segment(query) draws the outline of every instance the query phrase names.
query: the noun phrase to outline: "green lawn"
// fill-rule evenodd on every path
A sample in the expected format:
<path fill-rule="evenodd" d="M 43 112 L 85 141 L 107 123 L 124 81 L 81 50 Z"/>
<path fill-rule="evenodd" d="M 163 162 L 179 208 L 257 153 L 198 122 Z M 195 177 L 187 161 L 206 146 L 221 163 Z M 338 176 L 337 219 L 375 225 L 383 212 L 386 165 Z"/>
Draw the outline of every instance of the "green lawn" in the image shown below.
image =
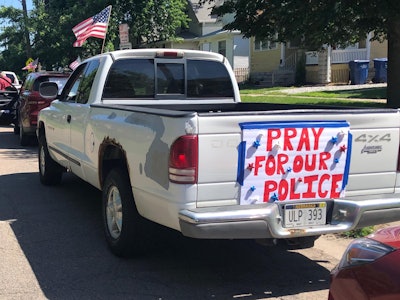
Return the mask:
<path fill-rule="evenodd" d="M 277 103 L 300 104 L 315 104 L 338 105 L 351 106 L 374 107 L 385 107 L 386 101 L 386 87 L 369 88 L 349 90 L 325 91 L 312 92 L 292 94 L 285 92 L 288 88 L 281 87 L 267 88 L 262 88 L 243 86 L 240 91 L 243 102 L 258 102 Z"/>
<path fill-rule="evenodd" d="M 385 107 L 386 101 L 377 102 L 377 100 L 386 100 L 386 87 L 345 90 L 314 92 L 291 94 L 285 92 L 288 88 L 279 87 L 269 88 L 260 88 L 247 86 L 240 89 L 241 97 L 243 102 L 258 102 L 275 103 L 298 104 L 309 104 L 332 105 L 347 106 L 370 107 Z M 365 236 L 373 232 L 376 227 L 373 226 L 363 228 L 342 233 L 340 235 L 345 237 L 354 238 Z"/>

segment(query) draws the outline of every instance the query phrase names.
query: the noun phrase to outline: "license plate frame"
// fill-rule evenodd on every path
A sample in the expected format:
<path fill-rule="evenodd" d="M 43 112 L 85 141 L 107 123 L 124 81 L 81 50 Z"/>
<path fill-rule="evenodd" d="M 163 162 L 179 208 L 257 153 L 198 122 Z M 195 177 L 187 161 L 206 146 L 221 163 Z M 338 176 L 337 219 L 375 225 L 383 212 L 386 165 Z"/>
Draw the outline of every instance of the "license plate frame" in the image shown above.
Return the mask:
<path fill-rule="evenodd" d="M 300 228 L 318 226 L 325 225 L 327 220 L 327 202 L 313 202 L 311 203 L 292 203 L 284 205 L 284 210 L 283 227 L 288 228 Z"/>

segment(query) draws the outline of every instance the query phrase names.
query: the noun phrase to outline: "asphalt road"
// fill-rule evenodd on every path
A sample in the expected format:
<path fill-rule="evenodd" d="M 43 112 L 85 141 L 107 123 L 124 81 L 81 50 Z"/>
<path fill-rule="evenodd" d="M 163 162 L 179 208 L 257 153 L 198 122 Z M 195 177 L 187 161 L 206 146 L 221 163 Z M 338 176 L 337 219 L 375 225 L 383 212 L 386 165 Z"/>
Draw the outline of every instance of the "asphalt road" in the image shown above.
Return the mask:
<path fill-rule="evenodd" d="M 263 299 L 282 299 L 314 300 L 327 299 L 329 283 L 329 273 L 338 260 L 348 241 L 339 241 L 329 235 L 318 240 L 315 248 L 298 251 L 288 251 L 278 247 L 266 247 L 252 240 L 226 241 L 195 240 L 182 237 L 174 232 L 166 231 L 162 239 L 158 240 L 155 249 L 142 257 L 134 259 L 120 259 L 112 255 L 107 248 L 102 230 L 100 207 L 100 192 L 71 174 L 66 174 L 61 185 L 56 187 L 46 187 L 39 184 L 37 161 L 37 146 L 22 148 L 10 127 L 0 127 L 0 299 L 168 299 L 242 299 L 246 300 Z"/>

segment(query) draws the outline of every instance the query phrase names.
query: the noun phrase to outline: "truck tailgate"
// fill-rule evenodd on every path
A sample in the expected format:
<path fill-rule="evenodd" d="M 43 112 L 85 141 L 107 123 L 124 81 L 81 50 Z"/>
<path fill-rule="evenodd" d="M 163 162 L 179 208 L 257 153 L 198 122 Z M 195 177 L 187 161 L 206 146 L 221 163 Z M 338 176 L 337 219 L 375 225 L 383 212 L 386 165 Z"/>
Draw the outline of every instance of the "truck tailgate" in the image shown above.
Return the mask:
<path fill-rule="evenodd" d="M 301 110 L 290 113 L 277 111 L 273 112 L 253 114 L 206 113 L 198 114 L 199 141 L 198 206 L 233 205 L 240 203 L 243 182 L 239 180 L 248 167 L 243 165 L 245 160 L 241 156 L 243 140 L 243 124 L 278 124 L 284 122 L 298 124 L 311 130 L 314 126 L 309 122 L 328 122 L 328 124 L 349 124 L 349 137 L 348 144 L 342 145 L 344 154 L 348 152 L 348 157 L 346 165 L 347 172 L 346 187 L 340 197 L 372 194 L 393 193 L 396 185 L 400 119 L 398 112 L 394 110 L 359 110 L 351 111 L 325 110 Z M 306 150 L 300 149 L 296 155 L 303 156 L 309 154 Z M 267 179 L 268 175 L 264 175 L 263 181 Z M 288 170 L 292 167 L 290 160 Z M 319 148 L 319 152 L 326 151 Z M 321 160 L 321 155 L 316 158 Z M 248 145 L 252 141 L 246 141 Z M 344 163 L 344 160 L 336 163 Z M 262 125 L 260 131 L 264 130 Z"/>

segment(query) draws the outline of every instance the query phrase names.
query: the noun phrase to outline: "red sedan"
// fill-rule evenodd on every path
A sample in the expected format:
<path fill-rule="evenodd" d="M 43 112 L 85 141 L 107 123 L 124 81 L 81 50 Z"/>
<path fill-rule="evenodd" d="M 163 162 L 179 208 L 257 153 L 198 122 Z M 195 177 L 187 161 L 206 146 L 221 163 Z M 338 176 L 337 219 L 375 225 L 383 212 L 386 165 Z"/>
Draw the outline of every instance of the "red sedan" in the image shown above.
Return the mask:
<path fill-rule="evenodd" d="M 362 299 L 375 300 L 400 300 L 400 226 L 394 226 L 381 229 L 375 233 L 363 238 L 356 239 L 347 248 L 339 264 L 331 271 L 331 279 L 329 293 L 329 300 L 339 300 L 346 299 L 357 300 Z"/>

